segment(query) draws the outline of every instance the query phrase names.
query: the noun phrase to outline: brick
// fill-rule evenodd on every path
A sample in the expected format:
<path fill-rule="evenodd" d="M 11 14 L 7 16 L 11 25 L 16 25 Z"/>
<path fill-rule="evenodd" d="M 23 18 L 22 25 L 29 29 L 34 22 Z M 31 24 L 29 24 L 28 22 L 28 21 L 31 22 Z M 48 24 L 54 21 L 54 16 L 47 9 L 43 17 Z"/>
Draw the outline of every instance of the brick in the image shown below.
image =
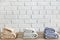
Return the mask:
<path fill-rule="evenodd" d="M 0 0 L 0 2 L 4 2 L 4 0 Z"/>
<path fill-rule="evenodd" d="M 36 22 L 36 20 L 34 19 L 27 19 L 26 18 L 25 23 L 30 24 L 35 24 Z"/>
<path fill-rule="evenodd" d="M 19 24 L 19 28 L 30 28 L 31 26 L 31 24 Z"/>
<path fill-rule="evenodd" d="M 6 19 L 17 19 L 17 15 L 5 15 L 4 19 L 5 18 Z"/>
<path fill-rule="evenodd" d="M 0 19 L 4 19 L 4 15 L 0 15 Z"/>
<path fill-rule="evenodd" d="M 32 24 L 32 28 L 34 28 L 37 32 L 41 32 L 44 31 L 44 28 L 43 24 L 39 24 L 35 23 L 37 24 Z"/>
<path fill-rule="evenodd" d="M 55 24 L 59 24 L 60 22 L 60 15 L 58 15 L 55 17 L 55 21 L 53 18 L 52 22 L 53 20 L 57 23 Z"/>
<path fill-rule="evenodd" d="M 59 10 L 60 8 L 60 6 L 56 6 L 58 7 L 55 9 Z"/>
<path fill-rule="evenodd" d="M 44 1 L 50 2 L 51 1 L 52 2 L 56 2 L 58 0 L 46 0 Z"/>
<path fill-rule="evenodd" d="M 45 9 L 50 10 L 56 10 L 57 7 L 55 6 L 45 6 Z"/>
<path fill-rule="evenodd" d="M 19 13 L 20 15 L 19 10 L 16 10 L 12 11 L 12 14 L 15 15 L 19 15 Z"/>
<path fill-rule="evenodd" d="M 46 13 L 47 15 L 46 10 L 40 10 L 40 13 L 38 14 L 42 15 L 46 15 Z"/>
<path fill-rule="evenodd" d="M 46 27 L 54 28 L 56 31 L 55 27 L 56 29 L 56 24 L 48 23 L 46 23 L 45 26 Z"/>
<path fill-rule="evenodd" d="M 30 19 L 32 17 L 29 15 L 19 15 L 19 19 Z"/>
<path fill-rule="evenodd" d="M 56 2 L 58 0 L 49 0 L 52 2 Z"/>
<path fill-rule="evenodd" d="M 37 6 L 37 2 L 25 2 L 25 6 Z"/>
<path fill-rule="evenodd" d="M 22 19 L 15 19 L 17 20 L 13 19 L 12 22 L 12 24 L 23 24 L 24 22 L 24 20 Z"/>
<path fill-rule="evenodd" d="M 40 29 L 41 28 L 33 27 L 31 28 L 35 29 L 36 32 L 41 32 Z"/>
<path fill-rule="evenodd" d="M 26 13 L 27 15 L 26 10 L 19 10 L 19 14 L 22 15 L 26 15 Z"/>
<path fill-rule="evenodd" d="M 44 8 L 44 6 L 32 6 L 32 10 L 43 10 Z"/>
<path fill-rule="evenodd" d="M 40 11 L 38 10 L 32 10 L 32 14 L 35 15 L 39 15 L 40 13 Z"/>
<path fill-rule="evenodd" d="M 7 2 L 12 2 L 13 1 L 14 2 L 18 0 L 4 0 Z"/>
<path fill-rule="evenodd" d="M 0 6 L 5 7 L 6 6 L 10 6 L 11 5 L 10 2 L 2 2 L 1 1 Z M 2 5 L 1 6 L 1 4 L 2 4 Z"/>
<path fill-rule="evenodd" d="M 42 24 L 51 22 L 50 21 L 50 19 L 39 19 L 38 21 L 39 25 L 41 23 Z"/>
<path fill-rule="evenodd" d="M 38 6 L 49 6 L 50 5 L 49 2 L 38 2 Z"/>
<path fill-rule="evenodd" d="M 51 15 L 45 15 L 45 17 L 43 18 L 51 20 Z"/>
<path fill-rule="evenodd" d="M 0 32 L 2 32 L 2 28 L 4 27 L 4 24 L 0 24 Z"/>
<path fill-rule="evenodd" d="M 60 19 L 60 15 L 57 15 L 56 18 L 59 19 Z"/>
<path fill-rule="evenodd" d="M 55 19 L 50 21 L 52 22 L 50 23 L 56 24 L 57 22 Z"/>
<path fill-rule="evenodd" d="M 34 27 L 37 28 L 43 27 L 43 24 L 42 24 L 34 23 L 36 24 L 32 24 L 33 29 Z"/>
<path fill-rule="evenodd" d="M 49 15 L 58 15 L 59 13 L 59 11 L 57 10 L 46 10 L 46 14 Z"/>
<path fill-rule="evenodd" d="M 56 15 L 51 15 L 51 23 L 56 24 L 57 22 Z"/>
<path fill-rule="evenodd" d="M 56 19 L 57 16 L 55 15 L 51 15 L 51 19 Z"/>
<path fill-rule="evenodd" d="M 11 5 L 14 6 L 24 6 L 24 2 L 11 2 Z"/>
<path fill-rule="evenodd" d="M 43 2 L 45 0 L 32 0 L 32 2 Z"/>
<path fill-rule="evenodd" d="M 32 10 L 26 10 L 26 14 L 28 15 L 32 15 Z"/>
<path fill-rule="evenodd" d="M 11 20 L 1 18 L 3 19 L 0 20 L 0 24 L 7 24 L 11 23 Z"/>
<path fill-rule="evenodd" d="M 4 7 L 2 6 L 0 6 L 0 11 L 4 11 Z"/>
<path fill-rule="evenodd" d="M 59 6 L 60 4 L 60 2 L 51 2 L 51 6 Z"/>
<path fill-rule="evenodd" d="M 59 32 L 60 28 L 60 23 L 57 23 L 57 27 L 59 28 L 57 28 Z"/>
<path fill-rule="evenodd" d="M 29 2 L 32 0 L 18 0 L 18 1 Z"/>
<path fill-rule="evenodd" d="M 17 10 L 17 6 L 5 6 L 5 10 L 14 11 L 12 10 Z"/>
<path fill-rule="evenodd" d="M 52 15 L 53 14 L 53 10 L 46 10 L 47 15 Z"/>
<path fill-rule="evenodd" d="M 45 27 L 51 27 L 51 23 L 45 23 Z"/>
<path fill-rule="evenodd" d="M 32 19 L 43 19 L 44 17 L 44 15 L 32 15 Z"/>
<path fill-rule="evenodd" d="M 43 25 L 41 28 L 40 26 L 40 32 L 43 32 L 45 28 Z"/>
<path fill-rule="evenodd" d="M 59 10 L 53 10 L 52 16 L 53 15 L 58 15 L 60 12 Z"/>
<path fill-rule="evenodd" d="M 18 10 L 31 10 L 31 6 L 18 6 Z"/>
<path fill-rule="evenodd" d="M 6 11 L 0 10 L 0 15 L 6 15 Z"/>
<path fill-rule="evenodd" d="M 19 25 L 18 24 L 14 24 L 8 23 L 9 24 L 4 24 L 4 26 L 10 27 L 14 29 L 15 28 L 19 28 Z"/>
<path fill-rule="evenodd" d="M 60 0 L 55 0 L 59 2 L 60 2 Z"/>
<path fill-rule="evenodd" d="M 12 12 L 14 11 L 8 11 L 7 9 L 6 14 L 7 15 L 12 15 L 13 13 Z"/>

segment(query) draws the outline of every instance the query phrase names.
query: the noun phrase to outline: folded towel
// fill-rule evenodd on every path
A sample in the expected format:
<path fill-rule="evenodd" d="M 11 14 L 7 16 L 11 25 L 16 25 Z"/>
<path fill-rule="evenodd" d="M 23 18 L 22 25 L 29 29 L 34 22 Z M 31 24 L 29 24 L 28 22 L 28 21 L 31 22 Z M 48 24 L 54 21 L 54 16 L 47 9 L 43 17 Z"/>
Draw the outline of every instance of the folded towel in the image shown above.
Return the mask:
<path fill-rule="evenodd" d="M 58 38 L 59 37 L 58 34 L 52 33 L 48 33 L 50 34 L 45 34 L 45 38 Z"/>
<path fill-rule="evenodd" d="M 54 32 L 56 31 L 52 28 L 50 28 L 46 27 L 44 31 L 44 37 L 48 39 L 49 38 L 59 38 L 59 36 L 57 32 Z"/>
<path fill-rule="evenodd" d="M 54 33 L 56 31 L 52 28 L 50 28 L 46 27 L 44 31 L 44 33 Z"/>

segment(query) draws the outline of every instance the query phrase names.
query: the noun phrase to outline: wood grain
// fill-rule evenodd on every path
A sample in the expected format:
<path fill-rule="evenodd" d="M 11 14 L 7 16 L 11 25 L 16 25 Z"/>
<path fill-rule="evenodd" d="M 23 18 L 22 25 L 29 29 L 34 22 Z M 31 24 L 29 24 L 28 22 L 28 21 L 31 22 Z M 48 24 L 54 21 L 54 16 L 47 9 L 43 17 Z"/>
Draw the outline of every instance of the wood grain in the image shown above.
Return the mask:
<path fill-rule="evenodd" d="M 38 36 L 39 34 L 38 38 L 33 39 L 29 38 L 28 39 L 24 38 L 23 37 L 23 33 L 21 32 L 17 33 L 15 34 L 17 34 L 17 38 L 14 40 L 60 40 L 60 38 L 56 39 L 44 39 L 44 33 L 42 32 L 38 32 Z M 12 39 L 7 39 L 10 40 Z M 0 38 L 0 40 L 1 40 L 1 39 Z M 4 38 L 4 40 L 5 40 L 5 39 Z"/>

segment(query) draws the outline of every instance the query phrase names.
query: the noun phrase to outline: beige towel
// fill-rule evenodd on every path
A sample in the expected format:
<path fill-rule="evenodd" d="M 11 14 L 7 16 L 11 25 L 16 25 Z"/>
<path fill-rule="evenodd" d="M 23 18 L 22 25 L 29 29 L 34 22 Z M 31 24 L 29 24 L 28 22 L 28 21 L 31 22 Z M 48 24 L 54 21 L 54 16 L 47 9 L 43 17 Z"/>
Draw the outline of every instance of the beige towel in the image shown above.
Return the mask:
<path fill-rule="evenodd" d="M 3 32 L 3 33 L 2 37 L 7 38 L 16 38 L 16 34 L 14 30 L 14 29 L 8 27 L 4 27 Z"/>

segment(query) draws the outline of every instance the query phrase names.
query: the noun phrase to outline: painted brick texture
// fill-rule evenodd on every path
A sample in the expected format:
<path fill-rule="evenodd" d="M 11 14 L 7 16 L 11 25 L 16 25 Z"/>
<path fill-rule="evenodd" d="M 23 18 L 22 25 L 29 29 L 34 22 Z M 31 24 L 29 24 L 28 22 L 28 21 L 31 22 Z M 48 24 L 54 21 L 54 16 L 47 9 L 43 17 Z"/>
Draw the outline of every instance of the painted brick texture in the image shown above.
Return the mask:
<path fill-rule="evenodd" d="M 44 31 L 45 26 L 46 27 L 50 27 L 55 28 L 56 31 L 59 31 L 60 27 L 60 0 L 0 0 L 0 29 L 4 27 L 5 26 L 6 26 L 14 28 L 18 33 L 19 31 L 23 32 L 23 29 L 26 28 L 34 28 L 37 32 Z"/>

